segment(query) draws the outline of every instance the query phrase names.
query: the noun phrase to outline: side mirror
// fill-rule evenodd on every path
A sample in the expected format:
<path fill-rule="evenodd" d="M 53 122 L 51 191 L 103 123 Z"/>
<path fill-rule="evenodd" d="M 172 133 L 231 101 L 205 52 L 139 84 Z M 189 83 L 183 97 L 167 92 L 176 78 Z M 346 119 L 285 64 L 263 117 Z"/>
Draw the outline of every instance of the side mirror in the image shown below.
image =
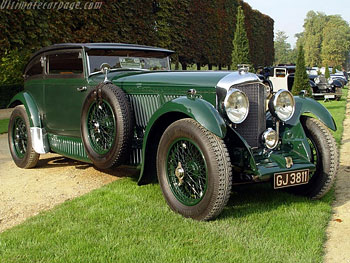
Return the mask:
<path fill-rule="evenodd" d="M 108 74 L 111 67 L 108 63 L 102 63 L 100 67 L 101 73 L 103 73 L 105 76 L 104 82 L 108 82 L 109 81 L 108 78 Z"/>

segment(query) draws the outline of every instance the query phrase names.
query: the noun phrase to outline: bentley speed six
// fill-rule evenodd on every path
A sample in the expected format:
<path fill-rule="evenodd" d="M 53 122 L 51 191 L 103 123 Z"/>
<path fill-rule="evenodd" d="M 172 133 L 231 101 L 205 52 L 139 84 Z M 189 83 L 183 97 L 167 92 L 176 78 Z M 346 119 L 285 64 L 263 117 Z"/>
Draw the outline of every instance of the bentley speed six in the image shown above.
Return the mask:
<path fill-rule="evenodd" d="M 109 43 L 55 44 L 40 50 L 31 57 L 24 71 L 24 90 L 12 99 L 9 106 L 15 107 L 10 119 L 8 137 L 10 151 L 16 165 L 22 168 L 32 168 L 36 166 L 40 154 L 54 152 L 73 159 L 89 163 L 102 170 L 121 165 L 132 165 L 140 168 L 139 185 L 158 179 L 164 197 L 171 209 L 184 216 L 199 220 L 210 220 L 219 215 L 229 200 L 232 185 L 246 183 L 270 182 L 275 189 L 283 188 L 292 193 L 315 199 L 321 198 L 331 187 L 338 169 L 338 154 L 335 141 L 329 130 L 336 130 L 335 122 L 329 112 L 321 104 L 303 95 L 294 96 L 287 90 L 280 90 L 274 93 L 260 81 L 257 75 L 247 72 L 244 68 L 237 71 L 170 71 L 170 56 L 173 52 L 166 49 L 139 45 Z M 304 114 L 310 112 L 315 118 Z"/>

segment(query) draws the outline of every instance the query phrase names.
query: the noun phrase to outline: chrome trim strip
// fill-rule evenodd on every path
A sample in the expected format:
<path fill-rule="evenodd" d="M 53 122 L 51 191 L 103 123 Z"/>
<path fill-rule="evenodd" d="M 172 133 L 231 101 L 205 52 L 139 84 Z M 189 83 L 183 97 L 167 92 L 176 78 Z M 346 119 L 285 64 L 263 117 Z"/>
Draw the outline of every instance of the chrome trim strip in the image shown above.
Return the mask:
<path fill-rule="evenodd" d="M 48 153 L 50 149 L 49 145 L 46 131 L 44 129 L 36 127 L 32 127 L 30 128 L 32 143 L 32 147 L 36 153 L 37 152 L 39 154 L 43 154 Z"/>
<path fill-rule="evenodd" d="M 261 82 L 261 81 L 256 74 L 250 73 L 246 73 L 240 72 L 242 73 L 236 72 L 232 72 L 221 79 L 217 84 L 217 88 L 221 88 L 226 90 L 227 91 L 234 85 L 250 83 L 251 82 Z"/>

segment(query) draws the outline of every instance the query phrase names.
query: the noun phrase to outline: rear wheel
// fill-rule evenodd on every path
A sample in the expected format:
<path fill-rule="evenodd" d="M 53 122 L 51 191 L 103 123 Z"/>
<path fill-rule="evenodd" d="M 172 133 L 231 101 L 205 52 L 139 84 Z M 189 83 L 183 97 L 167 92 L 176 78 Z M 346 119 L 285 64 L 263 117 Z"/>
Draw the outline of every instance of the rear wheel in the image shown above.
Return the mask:
<path fill-rule="evenodd" d="M 192 119 L 183 119 L 175 122 L 166 129 L 160 141 L 157 154 L 157 172 L 159 181 L 164 197 L 171 209 L 187 217 L 199 220 L 209 220 L 215 218 L 224 208 L 229 198 L 232 184 L 231 164 L 228 152 L 225 143 L 218 137 L 207 130 L 198 123 Z"/>
<path fill-rule="evenodd" d="M 22 105 L 18 105 L 13 111 L 10 118 L 8 129 L 8 139 L 10 151 L 12 157 L 17 166 L 21 168 L 31 168 L 35 167 L 38 161 L 40 155 L 33 150 L 32 145 L 32 141 L 30 132 L 30 128 L 29 119 L 25 107 Z"/>
<path fill-rule="evenodd" d="M 330 189 L 337 173 L 339 163 L 338 150 L 334 138 L 326 126 L 318 120 L 307 116 L 302 116 L 301 120 L 311 151 L 310 161 L 315 164 L 317 170 L 310 175 L 310 179 L 308 184 L 299 186 L 295 186 L 288 188 L 288 191 L 300 195 L 306 196 L 314 199 L 318 199 L 324 196 Z"/>

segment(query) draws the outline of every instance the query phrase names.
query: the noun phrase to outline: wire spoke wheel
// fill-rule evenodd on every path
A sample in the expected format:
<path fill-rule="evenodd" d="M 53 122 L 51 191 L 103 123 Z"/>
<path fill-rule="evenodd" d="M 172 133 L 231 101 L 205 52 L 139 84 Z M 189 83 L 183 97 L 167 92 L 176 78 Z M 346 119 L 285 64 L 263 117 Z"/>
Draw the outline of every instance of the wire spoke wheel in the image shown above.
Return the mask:
<path fill-rule="evenodd" d="M 14 147 L 16 153 L 19 158 L 23 158 L 25 155 L 27 151 L 27 147 L 28 139 L 26 127 L 24 120 L 20 117 L 17 117 L 14 122 L 13 128 L 12 133 L 13 131 L 13 136 L 12 136 Z"/>
<path fill-rule="evenodd" d="M 89 110 L 88 114 L 87 125 L 88 133 L 92 148 L 99 154 L 105 154 L 109 152 L 114 142 L 116 131 L 116 123 L 114 114 L 112 109 L 108 102 L 104 100 L 100 101 L 102 102 L 97 101 L 92 104 Z"/>
<path fill-rule="evenodd" d="M 10 151 L 12 158 L 18 167 L 27 169 L 35 167 L 39 159 L 39 154 L 35 152 L 32 146 L 32 140 L 30 132 L 30 125 L 29 118 L 24 105 L 17 105 L 14 109 L 10 117 L 8 132 L 8 140 Z"/>
<path fill-rule="evenodd" d="M 194 205 L 201 201 L 206 191 L 208 178 L 207 167 L 203 154 L 197 145 L 192 141 L 186 138 L 181 138 L 176 140 L 169 149 L 167 157 L 167 178 L 171 189 L 176 198 L 185 205 Z"/>
<path fill-rule="evenodd" d="M 232 172 L 230 158 L 224 141 L 206 129 L 193 119 L 185 118 L 176 121 L 169 125 L 164 132 L 159 143 L 157 153 L 157 174 L 160 186 L 164 197 L 170 208 L 186 217 L 190 217 L 197 220 L 210 220 L 219 215 L 227 203 L 229 198 L 232 184 Z"/>

